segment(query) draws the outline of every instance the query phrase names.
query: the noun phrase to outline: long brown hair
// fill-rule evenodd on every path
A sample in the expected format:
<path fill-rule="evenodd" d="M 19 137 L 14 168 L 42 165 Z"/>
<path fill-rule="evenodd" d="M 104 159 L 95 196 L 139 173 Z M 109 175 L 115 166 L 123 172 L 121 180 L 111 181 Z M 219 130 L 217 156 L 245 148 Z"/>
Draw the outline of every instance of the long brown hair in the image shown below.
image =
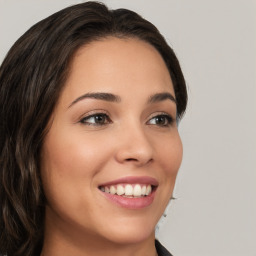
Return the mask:
<path fill-rule="evenodd" d="M 41 21 L 29 29 L 12 47 L 4 60 L 0 69 L 0 207 L 0 252 L 9 256 L 27 255 L 39 255 L 43 243 L 44 209 L 45 200 L 40 177 L 40 149 L 46 132 L 46 127 L 67 78 L 70 64 L 75 52 L 83 45 L 110 36 L 122 38 L 137 38 L 147 42 L 155 47 L 161 55 L 167 66 L 173 83 L 177 102 L 177 114 L 180 119 L 186 108 L 187 100 L 187 93 L 184 78 L 178 61 L 175 55 L 155 26 L 134 12 L 125 9 L 109 10 L 104 4 L 93 2 L 87 2 L 66 8 Z"/>

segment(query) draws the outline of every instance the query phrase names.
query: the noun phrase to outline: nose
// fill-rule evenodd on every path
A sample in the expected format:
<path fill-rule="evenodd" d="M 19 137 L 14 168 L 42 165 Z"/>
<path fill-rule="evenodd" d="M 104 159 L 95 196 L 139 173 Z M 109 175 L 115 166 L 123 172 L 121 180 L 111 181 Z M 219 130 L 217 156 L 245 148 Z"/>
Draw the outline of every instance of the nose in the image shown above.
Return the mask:
<path fill-rule="evenodd" d="M 145 132 L 142 127 L 134 126 L 132 127 L 128 127 L 120 132 L 120 136 L 118 136 L 117 141 L 118 144 L 116 154 L 116 160 L 120 163 L 128 163 L 133 164 L 138 167 L 141 166 L 145 165 L 150 162 L 153 161 L 153 146 L 151 141 L 150 143 L 150 139 Z"/>

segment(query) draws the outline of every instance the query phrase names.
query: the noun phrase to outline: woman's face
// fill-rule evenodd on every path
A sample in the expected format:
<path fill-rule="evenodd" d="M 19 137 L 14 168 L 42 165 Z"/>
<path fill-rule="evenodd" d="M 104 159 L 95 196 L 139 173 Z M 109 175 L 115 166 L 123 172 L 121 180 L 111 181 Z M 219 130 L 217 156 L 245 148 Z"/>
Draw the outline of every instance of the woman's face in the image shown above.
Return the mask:
<path fill-rule="evenodd" d="M 182 145 L 177 129 L 175 95 L 172 82 L 164 61 L 154 47 L 145 42 L 134 39 L 126 39 L 108 38 L 85 46 L 77 52 L 72 62 L 70 74 L 51 119 L 49 132 L 46 136 L 43 144 L 41 162 L 41 172 L 44 190 L 47 199 L 45 228 L 48 235 L 79 241 L 88 241 L 95 239 L 99 241 L 109 241 L 121 244 L 141 242 L 154 236 L 154 229 L 172 195 L 176 177 L 182 158 Z"/>

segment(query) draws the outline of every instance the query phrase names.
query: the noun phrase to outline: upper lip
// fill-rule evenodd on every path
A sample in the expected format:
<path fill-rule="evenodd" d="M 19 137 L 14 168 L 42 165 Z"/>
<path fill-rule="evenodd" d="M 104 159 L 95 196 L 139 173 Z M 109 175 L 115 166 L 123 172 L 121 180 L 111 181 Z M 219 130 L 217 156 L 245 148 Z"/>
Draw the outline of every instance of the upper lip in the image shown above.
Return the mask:
<path fill-rule="evenodd" d="M 147 184 L 155 186 L 158 186 L 159 183 L 158 182 L 155 178 L 148 176 L 127 176 L 115 180 L 109 181 L 99 185 L 100 187 L 105 186 L 113 185 L 122 183 L 133 184 Z"/>

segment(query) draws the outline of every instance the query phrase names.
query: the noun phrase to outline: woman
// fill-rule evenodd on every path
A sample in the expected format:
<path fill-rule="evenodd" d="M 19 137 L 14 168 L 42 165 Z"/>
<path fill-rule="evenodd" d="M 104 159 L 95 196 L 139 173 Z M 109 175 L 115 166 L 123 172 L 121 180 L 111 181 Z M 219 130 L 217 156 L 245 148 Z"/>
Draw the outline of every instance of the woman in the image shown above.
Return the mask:
<path fill-rule="evenodd" d="M 175 180 L 182 158 L 182 146 L 177 127 L 177 123 L 186 109 L 187 97 L 185 82 L 176 56 L 155 27 L 137 14 L 125 9 L 109 10 L 102 3 L 88 2 L 67 8 L 49 17 L 33 26 L 16 42 L 7 55 L 0 69 L 1 148 L 0 191 L 1 214 L 0 219 L 0 252 L 9 256 L 16 255 L 40 255 L 44 256 L 59 255 L 170 255 L 167 251 L 155 238 L 154 229 L 172 195 Z"/>

